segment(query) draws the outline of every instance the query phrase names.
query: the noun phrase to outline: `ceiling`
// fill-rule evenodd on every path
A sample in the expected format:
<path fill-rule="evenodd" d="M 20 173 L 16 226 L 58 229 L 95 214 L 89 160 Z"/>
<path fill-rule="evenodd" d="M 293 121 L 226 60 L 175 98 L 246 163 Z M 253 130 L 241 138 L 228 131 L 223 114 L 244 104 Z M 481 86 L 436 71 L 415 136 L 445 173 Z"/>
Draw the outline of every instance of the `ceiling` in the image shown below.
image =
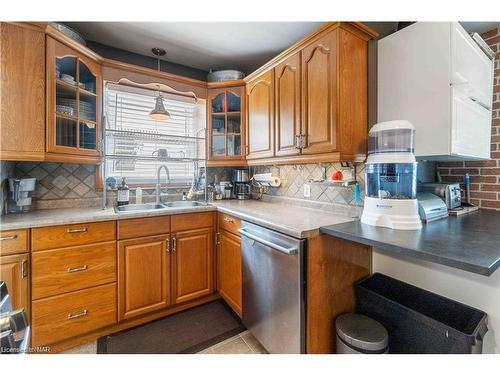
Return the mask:
<path fill-rule="evenodd" d="M 273 57 L 320 26 L 323 22 L 64 22 L 79 32 L 88 40 L 148 56 L 153 56 L 150 48 L 157 47 L 165 49 L 168 53 L 162 59 L 172 62 L 204 70 L 235 69 L 248 73 L 254 70 Z"/>
<path fill-rule="evenodd" d="M 320 26 L 323 22 L 64 22 L 79 32 L 88 40 L 147 56 L 152 56 L 151 47 L 164 48 L 168 52 L 162 59 L 187 66 L 204 70 L 235 69 L 249 73 Z M 389 22 L 366 22 L 367 25 L 375 30 L 383 37 L 397 30 L 397 21 Z M 461 22 L 467 31 L 485 32 L 495 27 L 500 27 L 500 22 Z"/>

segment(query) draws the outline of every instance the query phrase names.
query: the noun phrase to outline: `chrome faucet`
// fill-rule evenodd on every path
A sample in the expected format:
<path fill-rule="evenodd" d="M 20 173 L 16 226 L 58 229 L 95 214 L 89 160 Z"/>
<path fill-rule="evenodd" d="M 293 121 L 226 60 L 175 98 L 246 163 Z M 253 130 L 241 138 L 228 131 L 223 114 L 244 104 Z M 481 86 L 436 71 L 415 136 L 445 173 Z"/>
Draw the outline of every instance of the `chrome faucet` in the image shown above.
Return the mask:
<path fill-rule="evenodd" d="M 168 167 L 166 165 L 162 165 L 158 168 L 157 172 L 157 176 L 156 193 L 156 204 L 160 204 L 161 202 L 161 187 L 160 180 L 161 170 L 164 169 L 165 169 L 166 174 L 167 178 L 167 184 L 170 184 L 171 180 L 170 181 L 170 176 Z"/>

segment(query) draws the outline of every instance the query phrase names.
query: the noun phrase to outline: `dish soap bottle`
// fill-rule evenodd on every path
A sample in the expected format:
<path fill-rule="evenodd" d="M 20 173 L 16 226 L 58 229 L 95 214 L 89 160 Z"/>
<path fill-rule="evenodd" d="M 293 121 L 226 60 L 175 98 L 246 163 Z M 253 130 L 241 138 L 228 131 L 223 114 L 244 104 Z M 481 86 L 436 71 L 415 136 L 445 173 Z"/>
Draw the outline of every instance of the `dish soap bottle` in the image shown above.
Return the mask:
<path fill-rule="evenodd" d="M 117 204 L 118 206 L 127 205 L 129 204 L 129 189 L 128 185 L 126 185 L 125 177 L 123 177 L 121 183 L 117 188 Z"/>

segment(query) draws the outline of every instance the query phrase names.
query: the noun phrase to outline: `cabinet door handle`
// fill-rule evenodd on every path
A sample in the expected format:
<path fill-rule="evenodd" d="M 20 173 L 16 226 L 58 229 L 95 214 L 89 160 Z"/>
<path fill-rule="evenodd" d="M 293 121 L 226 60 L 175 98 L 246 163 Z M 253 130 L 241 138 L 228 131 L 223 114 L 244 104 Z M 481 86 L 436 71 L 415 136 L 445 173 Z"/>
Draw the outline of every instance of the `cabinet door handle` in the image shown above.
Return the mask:
<path fill-rule="evenodd" d="M 170 238 L 168 238 L 165 240 L 166 244 L 166 252 L 170 252 Z"/>
<path fill-rule="evenodd" d="M 216 232 L 215 235 L 215 241 L 216 245 L 220 245 L 220 232 Z"/>
<path fill-rule="evenodd" d="M 176 237 L 173 237 L 172 240 L 172 251 L 175 252 L 176 252 Z"/>
<path fill-rule="evenodd" d="M 19 236 L 17 235 L 11 235 L 13 236 L 1 237 L 0 236 L 0 241 L 13 240 L 14 240 Z"/>
<path fill-rule="evenodd" d="M 67 271 L 69 273 L 73 273 L 82 271 L 86 271 L 88 268 L 88 266 L 86 265 L 81 266 L 83 267 L 73 268 L 68 268 Z"/>
<path fill-rule="evenodd" d="M 69 320 L 79 318 L 88 315 L 88 310 L 86 309 L 82 311 L 82 312 L 74 314 L 68 313 L 67 318 Z"/>
<path fill-rule="evenodd" d="M 66 229 L 66 233 L 72 234 L 74 233 L 78 233 L 87 232 L 88 229 L 85 227 L 81 227 L 83 228 L 70 229 Z"/>
<path fill-rule="evenodd" d="M 28 266 L 27 260 L 22 260 L 21 263 L 21 278 L 23 279 L 27 277 L 28 275 L 28 269 L 27 264 Z"/>
<path fill-rule="evenodd" d="M 224 222 L 230 223 L 234 223 L 234 220 L 230 218 L 226 217 L 223 218 Z"/>

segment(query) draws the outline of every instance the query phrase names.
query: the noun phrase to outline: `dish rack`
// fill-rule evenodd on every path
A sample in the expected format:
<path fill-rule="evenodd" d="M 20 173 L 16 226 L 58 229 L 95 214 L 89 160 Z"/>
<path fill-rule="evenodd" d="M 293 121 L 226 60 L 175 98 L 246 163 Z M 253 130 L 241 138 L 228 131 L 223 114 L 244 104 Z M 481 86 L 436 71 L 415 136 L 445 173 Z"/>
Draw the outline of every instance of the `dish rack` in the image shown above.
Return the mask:
<path fill-rule="evenodd" d="M 131 171 L 135 170 L 136 164 L 140 162 L 147 162 L 173 165 L 178 168 L 180 163 L 182 165 L 193 163 L 194 167 L 195 179 L 197 175 L 199 168 L 206 166 L 205 151 L 205 138 L 198 135 L 206 130 L 205 128 L 198 130 L 195 136 L 183 136 L 171 135 L 157 131 L 137 131 L 125 128 L 112 128 L 104 115 L 103 138 L 103 181 L 107 180 L 107 163 L 112 163 L 119 164 L 122 171 Z M 107 200 L 107 186 L 104 182 L 102 209 L 105 209 Z M 166 155 L 161 155 L 158 151 L 163 149 L 168 151 Z"/>

